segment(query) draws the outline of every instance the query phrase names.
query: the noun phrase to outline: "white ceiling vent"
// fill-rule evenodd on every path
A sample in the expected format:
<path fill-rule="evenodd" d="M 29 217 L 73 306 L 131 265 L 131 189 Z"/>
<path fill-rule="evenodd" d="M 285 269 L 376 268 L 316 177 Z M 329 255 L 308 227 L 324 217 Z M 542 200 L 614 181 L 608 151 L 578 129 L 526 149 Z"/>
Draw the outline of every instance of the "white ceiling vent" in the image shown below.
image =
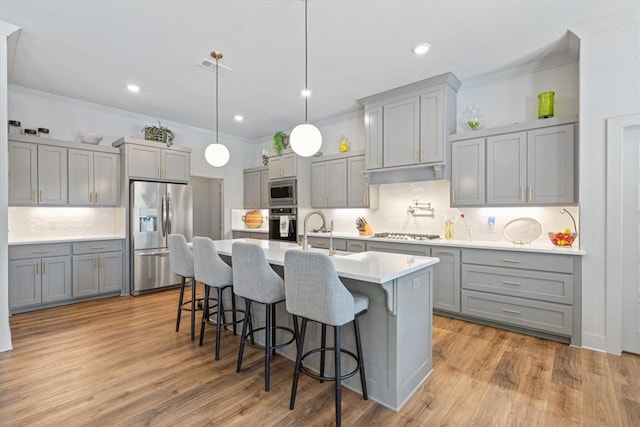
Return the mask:
<path fill-rule="evenodd" d="M 233 70 L 231 68 L 221 64 L 218 64 L 216 69 L 216 62 L 212 60 L 208 59 L 203 59 L 198 65 L 203 68 L 215 73 L 216 72 L 222 76 L 228 74 Z"/>

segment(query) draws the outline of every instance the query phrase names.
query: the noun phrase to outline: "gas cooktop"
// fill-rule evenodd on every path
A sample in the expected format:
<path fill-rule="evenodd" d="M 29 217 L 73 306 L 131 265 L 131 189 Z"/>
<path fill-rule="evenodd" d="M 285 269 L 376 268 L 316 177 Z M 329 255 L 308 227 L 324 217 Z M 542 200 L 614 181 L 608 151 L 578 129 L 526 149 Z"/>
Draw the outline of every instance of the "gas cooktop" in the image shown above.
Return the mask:
<path fill-rule="evenodd" d="M 373 237 L 379 238 L 383 238 L 397 240 L 426 240 L 439 239 L 441 236 L 434 234 L 423 234 L 405 233 L 385 232 L 380 233 L 375 233 Z"/>

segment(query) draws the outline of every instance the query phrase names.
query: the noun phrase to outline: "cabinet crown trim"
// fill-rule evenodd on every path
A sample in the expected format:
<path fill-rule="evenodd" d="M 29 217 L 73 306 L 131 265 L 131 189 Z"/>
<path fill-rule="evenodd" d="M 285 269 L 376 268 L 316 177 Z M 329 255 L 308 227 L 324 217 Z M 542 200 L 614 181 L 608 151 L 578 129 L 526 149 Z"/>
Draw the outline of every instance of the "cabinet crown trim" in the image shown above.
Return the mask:
<path fill-rule="evenodd" d="M 516 132 L 536 129 L 574 123 L 578 123 L 578 114 L 573 114 L 571 115 L 561 116 L 525 122 L 485 129 L 480 129 L 476 131 L 471 131 L 455 134 L 451 134 L 449 138 L 451 142 L 478 138 Z"/>
<path fill-rule="evenodd" d="M 128 137 L 124 137 L 119 139 L 112 143 L 112 147 L 119 147 L 124 144 L 132 144 L 175 151 L 192 152 L 192 150 L 190 147 L 173 144 L 168 148 L 165 143 L 161 142 L 144 140 L 144 139 Z"/>
<path fill-rule="evenodd" d="M 394 97 L 409 94 L 415 94 L 422 90 L 427 90 L 439 85 L 446 84 L 453 88 L 456 92 L 462 83 L 452 72 L 448 72 L 408 84 L 359 99 L 358 102 L 364 105 L 371 104 L 387 100 Z"/>

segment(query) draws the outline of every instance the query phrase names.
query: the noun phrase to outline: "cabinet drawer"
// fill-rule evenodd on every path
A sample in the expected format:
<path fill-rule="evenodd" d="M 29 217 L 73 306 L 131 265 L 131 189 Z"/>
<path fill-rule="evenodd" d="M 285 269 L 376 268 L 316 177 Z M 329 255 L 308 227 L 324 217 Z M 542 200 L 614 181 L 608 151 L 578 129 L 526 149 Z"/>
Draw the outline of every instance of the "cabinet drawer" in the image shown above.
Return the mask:
<path fill-rule="evenodd" d="M 570 336 L 573 332 L 572 321 L 572 307 L 558 304 L 529 300 L 521 298 L 492 294 L 467 290 L 462 290 L 462 313 L 468 315 L 516 326 L 534 329 L 551 333 Z"/>
<path fill-rule="evenodd" d="M 329 238 L 313 237 L 308 237 L 308 243 L 311 247 L 329 249 L 330 240 Z M 347 249 L 347 241 L 344 239 L 337 239 L 333 238 L 333 248 L 337 250 L 346 251 Z"/>
<path fill-rule="evenodd" d="M 103 252 L 120 251 L 122 250 L 122 240 L 110 240 L 108 241 L 97 241 L 77 243 L 73 243 L 73 254 L 87 254 Z"/>
<path fill-rule="evenodd" d="M 350 252 L 361 252 L 365 251 L 365 242 L 360 241 L 356 240 L 348 240 L 347 243 L 347 251 Z"/>
<path fill-rule="evenodd" d="M 573 304 L 573 275 L 521 270 L 475 265 L 464 265 L 462 269 L 462 288 L 528 298 L 558 303 Z"/>
<path fill-rule="evenodd" d="M 573 257 L 563 255 L 559 255 L 536 253 L 528 253 L 513 251 L 501 251 L 465 249 L 462 255 L 462 262 L 465 264 L 475 264 L 533 270 L 538 270 L 565 273 L 574 273 L 574 262 Z"/>
<path fill-rule="evenodd" d="M 52 244 L 50 245 L 41 245 L 9 246 L 8 255 L 9 259 L 38 258 L 53 256 L 62 256 L 71 254 L 71 246 L 68 244 Z"/>
<path fill-rule="evenodd" d="M 366 241 L 366 247 L 367 251 L 388 252 L 402 254 L 424 256 L 430 256 L 431 251 L 429 247 L 418 244 L 404 243 L 376 242 L 378 241 Z"/>

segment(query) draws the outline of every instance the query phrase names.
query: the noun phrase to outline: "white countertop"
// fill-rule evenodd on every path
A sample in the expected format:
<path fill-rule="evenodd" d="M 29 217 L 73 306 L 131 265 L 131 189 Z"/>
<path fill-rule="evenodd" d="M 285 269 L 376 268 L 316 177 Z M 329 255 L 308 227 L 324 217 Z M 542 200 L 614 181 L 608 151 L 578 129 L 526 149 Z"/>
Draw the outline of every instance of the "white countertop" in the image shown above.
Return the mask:
<path fill-rule="evenodd" d="M 80 242 L 85 241 L 108 240 L 121 240 L 125 239 L 125 235 L 100 235 L 98 236 L 67 237 L 63 238 L 56 238 L 37 240 L 9 240 L 8 243 L 10 245 L 24 245 L 41 244 L 64 243 Z"/>
<path fill-rule="evenodd" d="M 354 253 L 342 252 L 332 257 L 336 271 L 340 277 L 376 283 L 385 283 L 408 274 L 434 265 L 439 262 L 439 258 L 377 252 L 366 252 Z M 295 243 L 280 241 L 252 239 L 230 239 L 214 241 L 216 249 L 220 255 L 231 256 L 233 241 L 242 241 L 257 244 L 263 248 L 268 262 L 275 265 L 284 265 L 284 253 L 288 250 L 303 250 Z M 310 250 L 327 253 L 327 250 L 317 249 Z"/>
<path fill-rule="evenodd" d="M 585 251 L 575 247 L 561 247 L 555 246 L 551 243 L 515 244 L 505 241 L 478 241 L 460 240 L 452 239 L 448 240 L 444 239 L 422 240 L 406 240 L 382 238 L 377 238 L 370 236 L 362 236 L 356 233 L 346 233 L 334 232 L 332 237 L 343 239 L 364 240 L 391 243 L 411 244 L 418 245 L 469 248 L 519 251 L 526 252 L 549 253 L 563 255 L 586 255 Z M 308 233 L 308 237 L 318 237 L 329 238 L 329 233 Z"/>

